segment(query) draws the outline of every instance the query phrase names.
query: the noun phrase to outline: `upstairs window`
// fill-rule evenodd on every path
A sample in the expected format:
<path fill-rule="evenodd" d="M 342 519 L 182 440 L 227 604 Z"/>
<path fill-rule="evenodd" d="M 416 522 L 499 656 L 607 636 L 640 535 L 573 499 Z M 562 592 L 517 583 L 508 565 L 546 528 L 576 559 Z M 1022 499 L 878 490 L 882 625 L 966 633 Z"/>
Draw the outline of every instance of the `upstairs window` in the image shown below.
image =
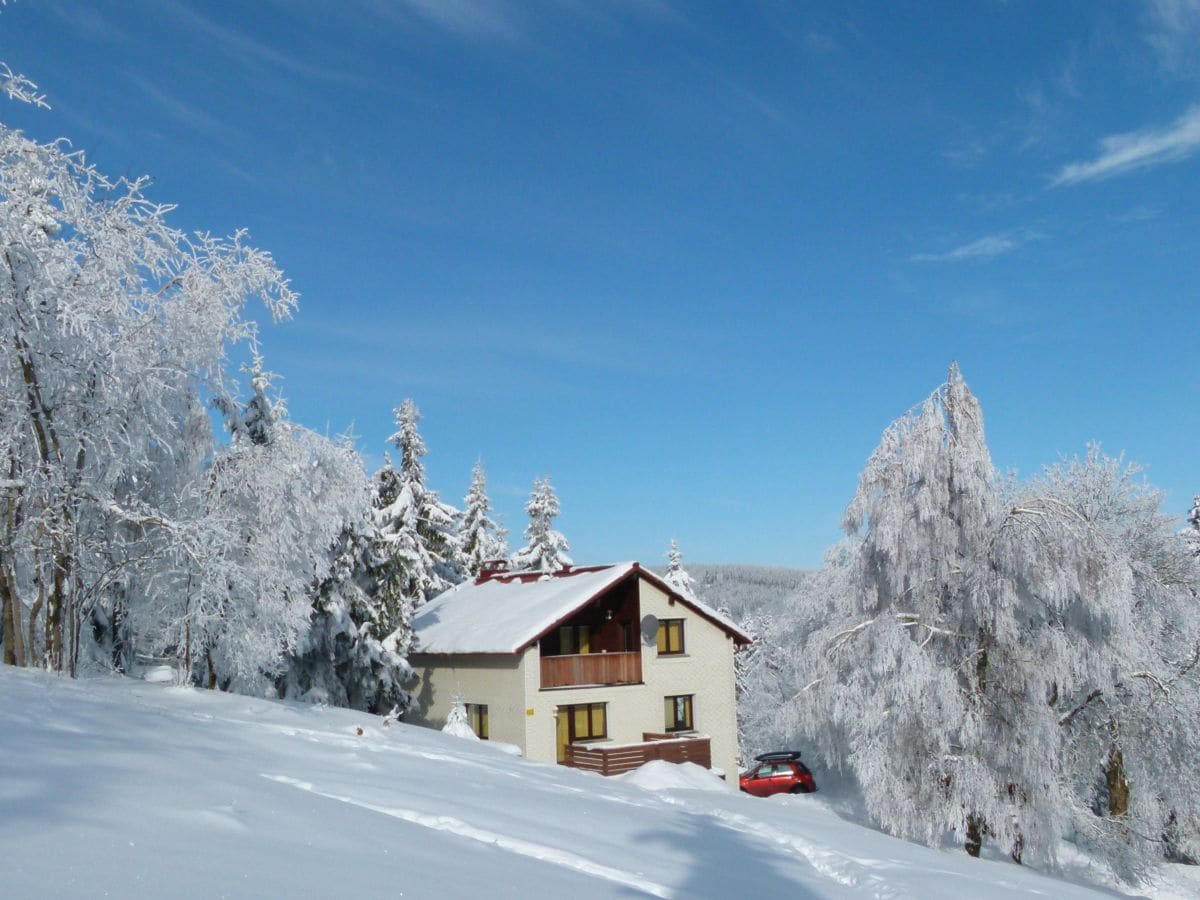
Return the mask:
<path fill-rule="evenodd" d="M 659 623 L 657 635 L 657 646 L 659 655 L 681 655 L 685 652 L 684 637 L 684 619 L 661 619 Z"/>
<path fill-rule="evenodd" d="M 559 653 L 563 655 L 589 654 L 590 650 L 590 627 L 585 625 L 577 626 L 560 626 L 558 630 Z"/>
<path fill-rule="evenodd" d="M 469 704 L 465 704 L 469 723 L 476 736 L 482 740 L 486 740 L 489 738 L 488 707 L 486 704 Z"/>
<path fill-rule="evenodd" d="M 693 720 L 693 695 L 680 695 L 665 697 L 665 732 L 690 731 L 694 729 Z"/>

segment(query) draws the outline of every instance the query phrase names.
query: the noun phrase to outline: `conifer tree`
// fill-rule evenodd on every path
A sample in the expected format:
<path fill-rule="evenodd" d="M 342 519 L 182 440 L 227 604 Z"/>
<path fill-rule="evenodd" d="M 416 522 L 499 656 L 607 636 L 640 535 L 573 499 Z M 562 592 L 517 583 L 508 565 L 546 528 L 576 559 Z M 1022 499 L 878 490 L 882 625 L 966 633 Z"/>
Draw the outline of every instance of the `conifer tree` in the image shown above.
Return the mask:
<path fill-rule="evenodd" d="M 461 696 L 455 696 L 448 714 L 446 723 L 442 729 L 443 733 L 469 740 L 479 740 L 471 726 L 465 704 Z"/>
<path fill-rule="evenodd" d="M 694 579 L 683 567 L 682 560 L 682 554 L 674 537 L 667 553 L 668 566 L 663 578 L 668 584 L 682 595 L 691 598 L 696 598 L 696 587 Z"/>
<path fill-rule="evenodd" d="M 460 520 L 459 537 L 462 565 L 468 577 L 478 577 L 484 562 L 506 558 L 508 553 L 504 530 L 490 517 L 491 505 L 486 490 L 486 476 L 481 462 L 477 462 L 472 472 L 472 484 L 464 500 L 464 509 Z"/>
<path fill-rule="evenodd" d="M 423 458 L 426 453 L 426 446 L 418 430 L 420 412 L 410 398 L 395 409 L 397 431 L 390 439 L 400 453 L 400 469 L 395 471 L 388 462 L 376 478 L 378 496 L 375 517 L 384 547 L 389 571 L 384 578 L 386 585 L 385 591 L 394 602 L 397 597 L 407 597 L 418 607 L 449 587 L 459 579 L 455 562 L 458 550 L 454 529 L 457 511 L 439 500 L 437 493 L 426 488 Z M 393 614 L 398 613 L 400 604 L 393 603 Z"/>
<path fill-rule="evenodd" d="M 570 545 L 562 534 L 551 527 L 553 519 L 560 511 L 559 502 L 554 492 L 550 478 L 535 479 L 531 495 L 525 507 L 530 522 L 523 533 L 527 544 L 514 554 L 513 561 L 515 568 L 548 572 L 556 572 L 572 564 L 572 559 L 567 555 Z"/>
<path fill-rule="evenodd" d="M 278 688 L 280 695 L 359 709 L 378 714 L 405 709 L 413 702 L 409 689 L 415 676 L 405 657 L 412 645 L 411 604 L 400 604 L 401 614 L 389 613 L 383 602 L 387 597 L 375 577 L 386 570 L 376 558 L 380 542 L 372 522 L 366 518 L 346 526 L 333 547 L 329 574 L 315 586 L 310 628 L 301 641 Z"/>

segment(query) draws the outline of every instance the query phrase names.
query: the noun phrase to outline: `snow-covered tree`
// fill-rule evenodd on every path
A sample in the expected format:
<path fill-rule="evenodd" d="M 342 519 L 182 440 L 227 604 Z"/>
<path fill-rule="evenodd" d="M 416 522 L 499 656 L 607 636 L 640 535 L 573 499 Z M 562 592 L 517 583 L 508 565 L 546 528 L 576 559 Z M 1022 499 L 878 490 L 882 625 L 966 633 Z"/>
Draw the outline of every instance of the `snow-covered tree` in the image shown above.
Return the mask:
<path fill-rule="evenodd" d="M 441 730 L 446 734 L 470 740 L 480 740 L 471 727 L 465 704 L 461 697 L 455 697 L 447 717 L 447 721 Z"/>
<path fill-rule="evenodd" d="M 329 575 L 329 549 L 346 525 L 367 514 L 367 482 L 360 457 L 347 442 L 339 444 L 287 421 L 282 406 L 268 399 L 266 377 L 255 372 L 253 397 L 245 404 L 226 408 L 233 440 L 216 456 L 210 468 L 200 540 L 193 551 L 194 561 L 177 572 L 187 580 L 158 607 L 167 611 L 161 626 L 191 673 L 205 672 L 208 685 L 260 693 L 283 666 L 285 654 L 294 652 L 309 626 L 312 585 Z"/>
<path fill-rule="evenodd" d="M 1063 833 L 1097 851 L 1125 877 L 1135 877 L 1162 848 L 1160 837 L 1169 816 L 1188 839 L 1197 833 L 1192 775 L 1180 792 L 1163 788 L 1197 744 L 1196 716 L 1188 714 L 1195 692 L 1195 570 L 1181 564 L 1181 543 L 1152 511 L 1156 501 L 1095 452 L 1076 466 L 1057 469 L 1022 489 L 998 477 L 989 459 L 980 406 L 954 366 L 947 382 L 920 406 L 886 429 L 845 515 L 849 540 L 830 556 L 815 606 L 796 617 L 790 667 L 778 732 L 807 739 L 827 762 L 855 774 L 871 815 L 890 832 L 936 844 L 948 833 L 975 854 L 986 837 L 1027 861 L 1051 863 Z M 1138 758 L 1137 779 L 1129 775 L 1134 753 Z"/>
<path fill-rule="evenodd" d="M 1200 496 L 1196 496 L 1186 518 L 1187 524 L 1183 532 L 1184 536 L 1192 550 L 1194 555 L 1200 556 Z"/>
<path fill-rule="evenodd" d="M 130 634 L 121 617 L 171 580 L 183 545 L 195 550 L 203 541 L 207 489 L 203 461 L 212 455 L 212 428 L 203 429 L 203 397 L 231 399 L 238 386 L 224 374 L 227 355 L 236 344 L 257 356 L 256 326 L 242 314 L 248 298 L 261 298 L 275 318 L 289 315 L 297 299 L 269 256 L 246 246 L 242 232 L 226 238 L 178 233 L 166 223 L 168 209 L 144 197 L 145 180 L 110 181 L 61 143 L 40 145 L 0 125 L 0 328 L 7 337 L 0 345 L 0 605 L 5 662 L 73 670 L 97 628 L 111 650 L 113 634 Z M 27 83 L 6 74 L 4 90 L 10 94 L 33 91 Z"/>
<path fill-rule="evenodd" d="M 694 580 L 691 576 L 683 567 L 683 557 L 676 540 L 672 538 L 667 554 L 668 565 L 664 575 L 664 580 L 674 589 L 686 597 L 696 597 L 696 585 Z"/>
<path fill-rule="evenodd" d="M 400 453 L 400 469 L 393 469 L 390 460 L 376 477 L 377 493 L 375 520 L 386 548 L 391 574 L 385 579 L 396 596 L 408 598 L 418 607 L 448 588 L 461 578 L 456 565 L 459 550 L 455 530 L 457 510 L 439 500 L 437 493 L 426 487 L 423 460 L 427 450 L 418 429 L 420 414 L 413 400 L 405 400 L 395 411 L 398 430 L 390 439 Z"/>
<path fill-rule="evenodd" d="M 459 526 L 459 543 L 463 567 L 467 576 L 472 577 L 478 576 L 485 562 L 507 558 L 508 552 L 504 530 L 491 517 L 491 505 L 486 490 L 486 476 L 481 462 L 477 462 L 473 469 L 471 486 L 464 500 L 464 507 Z"/>
<path fill-rule="evenodd" d="M 359 709 L 379 714 L 411 706 L 414 674 L 406 658 L 412 643 L 411 627 L 404 620 L 394 629 L 378 597 L 380 590 L 373 574 L 380 570 L 376 556 L 380 543 L 369 516 L 345 526 L 332 549 L 333 561 L 328 575 L 316 586 L 309 628 L 302 636 L 279 685 L 280 695 Z"/>
<path fill-rule="evenodd" d="M 561 510 L 549 478 L 535 479 L 531 495 L 525 507 L 530 522 L 523 533 L 527 544 L 514 553 L 513 560 L 515 568 L 548 572 L 556 572 L 572 564 L 572 560 L 567 554 L 571 546 L 562 534 L 552 528 L 553 519 Z"/>

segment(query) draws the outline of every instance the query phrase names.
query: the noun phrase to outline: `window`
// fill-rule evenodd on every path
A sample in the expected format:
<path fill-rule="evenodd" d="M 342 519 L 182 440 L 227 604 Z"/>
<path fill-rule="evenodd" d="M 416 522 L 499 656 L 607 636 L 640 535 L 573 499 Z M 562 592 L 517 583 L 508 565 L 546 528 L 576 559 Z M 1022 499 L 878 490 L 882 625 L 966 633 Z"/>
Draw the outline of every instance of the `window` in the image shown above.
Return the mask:
<path fill-rule="evenodd" d="M 485 704 L 465 704 L 468 717 L 469 723 L 476 736 L 482 740 L 487 740 L 489 736 L 488 730 L 489 726 L 488 719 L 488 706 Z"/>
<path fill-rule="evenodd" d="M 665 732 L 689 731 L 693 730 L 693 695 L 680 695 L 665 697 Z"/>
<path fill-rule="evenodd" d="M 680 655 L 684 653 L 684 619 L 664 619 L 659 621 L 657 636 L 658 655 Z"/>
<path fill-rule="evenodd" d="M 580 626 L 562 626 L 558 629 L 559 653 L 565 655 L 586 654 L 590 652 L 590 626 L 582 625 Z"/>
<path fill-rule="evenodd" d="M 559 716 L 566 716 L 568 725 L 568 740 L 572 742 L 577 741 L 603 739 L 607 737 L 606 704 L 601 703 L 577 704 L 559 708 Z"/>

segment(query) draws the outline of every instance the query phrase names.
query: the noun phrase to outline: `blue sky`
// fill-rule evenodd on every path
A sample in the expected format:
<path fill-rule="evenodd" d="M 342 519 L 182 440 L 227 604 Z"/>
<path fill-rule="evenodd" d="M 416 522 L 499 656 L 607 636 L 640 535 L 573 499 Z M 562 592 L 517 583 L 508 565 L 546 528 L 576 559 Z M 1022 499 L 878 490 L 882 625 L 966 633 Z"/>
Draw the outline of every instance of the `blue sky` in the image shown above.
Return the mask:
<path fill-rule="evenodd" d="M 51 112 L 4 106 L 5 120 L 44 140 L 66 135 L 108 175 L 152 175 L 154 199 L 178 204 L 176 226 L 222 232 L 247 226 L 256 245 L 271 250 L 303 296 L 296 320 L 264 331 L 265 354 L 297 421 L 336 434 L 352 425 L 370 465 L 379 464 L 399 401 L 411 396 L 422 409 L 431 486 L 458 503 L 481 455 L 494 499 L 517 546 L 532 478 L 551 475 L 564 509 L 559 521 L 580 563 L 635 558 L 655 564 L 676 536 L 687 560 L 811 566 L 838 536 L 841 513 L 883 428 L 940 384 L 953 358 L 983 403 L 995 463 L 1027 475 L 1096 441 L 1141 463 L 1180 517 L 1199 488 L 1200 370 L 1195 363 L 1200 287 L 1200 0 L 1095 2 L 689 3 L 660 0 L 361 0 L 235 3 L 143 0 L 85 6 L 50 0 L 19 0 L 0 9 L 0 58 L 41 84 Z"/>

